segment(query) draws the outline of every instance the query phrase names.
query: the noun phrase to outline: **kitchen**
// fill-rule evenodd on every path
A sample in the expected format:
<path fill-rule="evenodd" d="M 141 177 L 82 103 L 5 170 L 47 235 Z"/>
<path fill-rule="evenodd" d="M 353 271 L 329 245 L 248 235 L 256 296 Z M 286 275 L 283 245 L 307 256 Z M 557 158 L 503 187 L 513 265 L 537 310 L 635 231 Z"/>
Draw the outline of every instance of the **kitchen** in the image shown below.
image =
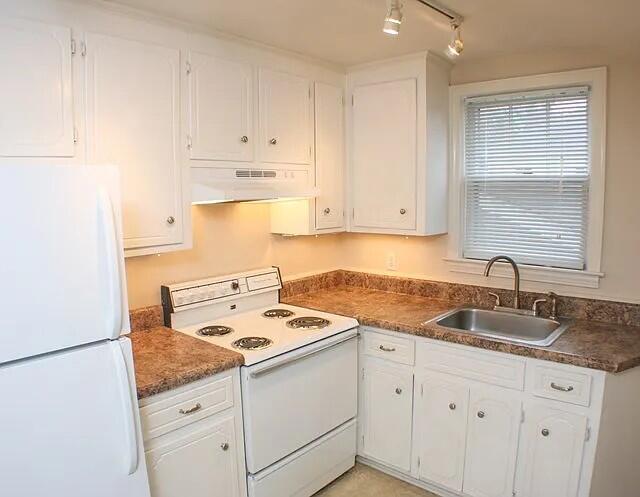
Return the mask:
<path fill-rule="evenodd" d="M 0 334 L 1 495 L 19 496 L 270 496 L 351 495 L 630 497 L 640 495 L 640 478 L 635 469 L 640 443 L 640 309 L 638 264 L 632 263 L 640 245 L 634 147 L 640 124 L 635 90 L 640 73 L 635 2 L 490 2 L 406 0 L 292 1 L 2 0 L 0 4 L 0 163 L 5 243 L 2 250 L 6 333 Z"/>

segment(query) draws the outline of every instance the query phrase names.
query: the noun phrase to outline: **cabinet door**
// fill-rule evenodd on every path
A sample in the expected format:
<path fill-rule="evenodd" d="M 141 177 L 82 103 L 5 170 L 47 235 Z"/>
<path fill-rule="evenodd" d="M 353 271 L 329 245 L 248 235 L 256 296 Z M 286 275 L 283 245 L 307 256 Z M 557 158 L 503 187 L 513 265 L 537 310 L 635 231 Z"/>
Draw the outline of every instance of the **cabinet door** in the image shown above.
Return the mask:
<path fill-rule="evenodd" d="M 123 219 L 125 248 L 152 247 L 182 242 L 182 193 L 179 136 L 179 75 L 180 61 L 179 50 L 101 34 L 87 34 L 87 116 L 89 161 L 96 164 L 111 163 L 120 166 L 122 186 Z"/>
<path fill-rule="evenodd" d="M 235 445 L 234 422 L 233 417 L 218 421 L 213 421 L 209 418 L 191 425 L 176 432 L 172 432 L 159 438 L 146 453 L 147 468 L 152 497 L 239 497 L 240 493 L 238 477 L 237 455 Z"/>
<path fill-rule="evenodd" d="M 261 69 L 259 79 L 260 160 L 265 162 L 303 164 L 310 164 L 312 147 L 311 138 L 311 88 L 309 80 L 284 73 Z"/>
<path fill-rule="evenodd" d="M 364 413 L 362 452 L 366 455 L 389 465 L 407 472 L 410 471 L 412 424 L 413 384 L 413 376 L 411 368 L 390 364 L 385 361 L 368 358 L 364 361 L 363 374 L 362 399 L 362 409 Z"/>
<path fill-rule="evenodd" d="M 189 89 L 189 117 L 191 144 L 190 159 L 237 161 L 253 161 L 252 113 L 252 70 L 250 65 L 238 62 L 230 61 L 192 51 L 190 58 Z"/>
<path fill-rule="evenodd" d="M 353 90 L 352 157 L 352 177 L 353 223 L 354 227 L 411 230 L 416 229 L 416 210 L 417 206 L 416 187 L 416 135 L 417 131 L 416 104 L 416 79 L 408 79 L 360 86 Z"/>
<path fill-rule="evenodd" d="M 74 132 L 72 95 L 71 30 L 65 27 L 5 18 L 0 20 L 0 65 L 3 69 L 0 79 L 0 157 L 72 157 L 74 153 Z"/>
<path fill-rule="evenodd" d="M 465 453 L 469 388 L 463 384 L 442 376 L 431 374 L 420 379 L 416 387 L 416 411 L 415 415 L 417 452 L 420 459 L 419 474 L 420 479 L 431 481 L 458 492 L 462 490 Z"/>
<path fill-rule="evenodd" d="M 315 151 L 316 185 L 321 192 L 316 199 L 316 229 L 334 229 L 344 225 L 343 207 L 344 147 L 343 92 L 342 88 L 316 82 L 315 89 Z"/>
<path fill-rule="evenodd" d="M 525 420 L 519 460 L 519 480 L 517 494 L 529 497 L 576 497 L 579 488 L 581 468 L 587 427 L 587 418 L 582 415 L 564 411 L 542 404 L 530 404 L 525 410 Z"/>
<path fill-rule="evenodd" d="M 467 442 L 463 489 L 464 493 L 476 497 L 511 497 L 514 489 L 515 469 L 518 439 L 522 413 L 520 393 L 498 388 L 484 387 L 473 387 L 470 395 Z"/>

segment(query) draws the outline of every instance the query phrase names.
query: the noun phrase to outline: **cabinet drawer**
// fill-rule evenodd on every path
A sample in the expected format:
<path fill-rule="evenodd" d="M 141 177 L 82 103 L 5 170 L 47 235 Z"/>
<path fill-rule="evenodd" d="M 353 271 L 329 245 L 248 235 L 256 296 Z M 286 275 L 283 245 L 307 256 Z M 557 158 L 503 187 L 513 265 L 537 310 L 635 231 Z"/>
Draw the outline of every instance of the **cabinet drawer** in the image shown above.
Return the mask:
<path fill-rule="evenodd" d="M 229 408 L 234 405 L 233 385 L 232 376 L 230 375 L 202 383 L 195 383 L 190 387 L 183 387 L 173 395 L 163 396 L 156 401 L 152 400 L 147 404 L 140 408 L 141 420 L 144 441 L 151 439 Z"/>
<path fill-rule="evenodd" d="M 535 365 L 533 373 L 533 393 L 535 396 L 562 401 L 583 406 L 589 406 L 592 379 L 589 374 L 557 367 L 542 365 Z"/>
<path fill-rule="evenodd" d="M 415 355 L 415 342 L 412 340 L 374 332 L 367 331 L 363 333 L 364 341 L 364 353 L 367 355 L 381 358 L 400 363 L 410 365 L 414 365 Z"/>
<path fill-rule="evenodd" d="M 496 385 L 520 390 L 524 390 L 525 360 L 494 352 L 490 352 L 463 346 L 451 344 L 443 344 L 419 340 L 416 347 L 416 365 L 422 367 L 479 381 Z"/>

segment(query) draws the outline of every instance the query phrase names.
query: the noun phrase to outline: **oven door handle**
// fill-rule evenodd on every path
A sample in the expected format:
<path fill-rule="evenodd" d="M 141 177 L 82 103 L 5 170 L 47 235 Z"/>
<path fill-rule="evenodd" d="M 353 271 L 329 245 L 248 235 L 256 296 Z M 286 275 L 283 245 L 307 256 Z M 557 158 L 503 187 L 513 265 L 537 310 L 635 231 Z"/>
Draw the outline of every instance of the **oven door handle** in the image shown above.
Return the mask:
<path fill-rule="evenodd" d="M 342 339 L 305 353 L 282 361 L 252 372 L 249 374 L 253 378 L 257 378 L 263 376 L 283 367 L 290 365 L 308 357 L 329 349 L 358 337 L 358 333 L 342 338 Z"/>

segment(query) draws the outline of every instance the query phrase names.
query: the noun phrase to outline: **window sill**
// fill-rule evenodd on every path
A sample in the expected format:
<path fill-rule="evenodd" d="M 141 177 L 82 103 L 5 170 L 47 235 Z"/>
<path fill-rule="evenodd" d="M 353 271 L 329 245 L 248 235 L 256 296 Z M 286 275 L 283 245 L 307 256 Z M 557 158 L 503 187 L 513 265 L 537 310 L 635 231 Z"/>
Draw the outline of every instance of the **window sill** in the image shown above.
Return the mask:
<path fill-rule="evenodd" d="M 599 288 L 600 280 L 604 275 L 603 273 L 595 272 L 524 265 L 519 264 L 520 276 L 522 281 L 529 281 L 589 288 Z M 484 274 L 485 261 L 456 258 L 444 258 L 451 272 L 479 275 Z M 491 275 L 502 278 L 513 279 L 513 272 L 510 266 L 504 263 L 496 263 L 492 270 Z"/>

